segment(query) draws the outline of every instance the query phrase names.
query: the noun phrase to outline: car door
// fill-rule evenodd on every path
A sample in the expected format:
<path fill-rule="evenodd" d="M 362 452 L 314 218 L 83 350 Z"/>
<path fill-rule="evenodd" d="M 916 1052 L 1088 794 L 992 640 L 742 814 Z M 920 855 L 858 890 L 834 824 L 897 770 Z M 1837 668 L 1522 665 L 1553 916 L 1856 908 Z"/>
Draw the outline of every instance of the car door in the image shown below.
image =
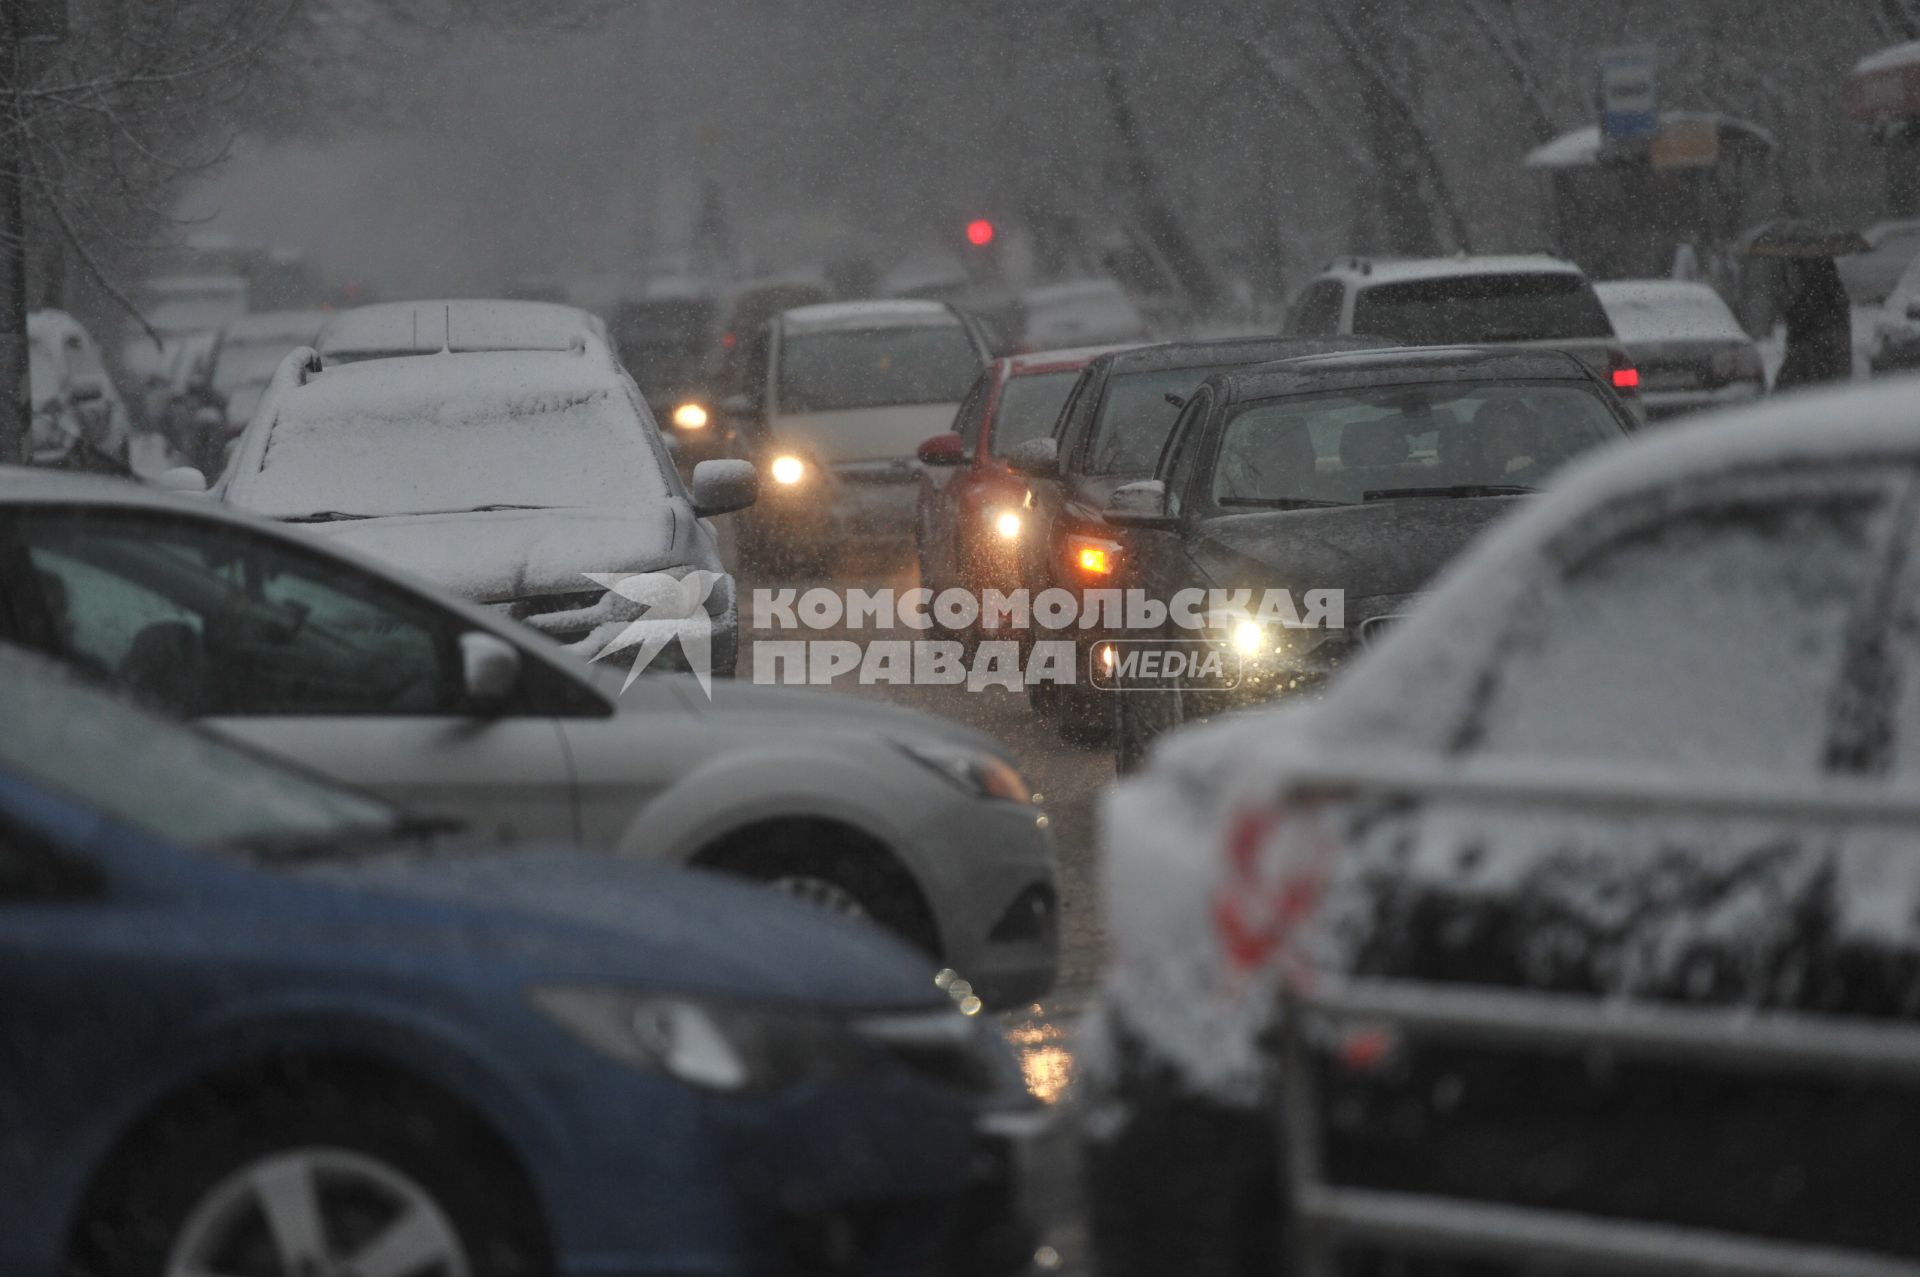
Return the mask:
<path fill-rule="evenodd" d="M 423 812 L 456 816 L 479 832 L 509 837 L 572 839 L 577 831 L 573 783 L 557 723 L 545 706 L 527 704 L 484 716 L 467 703 L 459 654 L 460 618 L 431 601 L 307 546 L 237 524 L 117 507 L 16 510 L 0 527 L 11 551 L 0 558 L 0 570 L 9 570 L 23 638 L 136 697 Z"/>
<path fill-rule="evenodd" d="M 1859 707 L 1886 697 L 1875 670 L 1911 479 L 1896 468 L 1809 465 L 1655 485 L 1597 507 L 1541 546 L 1502 608 L 1496 638 L 1464 672 L 1462 717 L 1449 732 L 1467 790 L 1386 789 L 1343 810 L 1340 917 L 1372 919 L 1341 936 L 1341 966 L 1404 979 L 1674 1001 L 1841 1010 L 1826 1002 L 1835 874 L 1843 871 L 1848 834 L 1823 813 L 1768 809 L 1767 801 L 1839 786 L 1875 767 L 1877 733 Z M 1633 1216 L 1657 1200 L 1677 1221 L 1762 1232 L 1770 1212 L 1813 1218 L 1847 1196 L 1847 1151 L 1806 1124 L 1859 1116 L 1779 1089 L 1779 1121 L 1755 1125 L 1755 1092 L 1720 1076 L 1584 1059 L 1563 1064 L 1499 1049 L 1421 1047 L 1405 1080 L 1399 1131 L 1371 1128 L 1358 1179 L 1553 1209 Z M 1547 1158 L 1559 1168 L 1550 1183 L 1521 1171 Z M 1498 1166 L 1467 1151 L 1499 1146 Z M 1766 1191 L 1737 1188 L 1749 1173 Z"/>
<path fill-rule="evenodd" d="M 1064 478 L 1028 479 L 1027 484 L 1030 500 L 1022 543 L 1022 583 L 1035 593 L 1054 584 L 1054 568 L 1064 550 L 1064 504 L 1068 497 Z M 1058 465 L 1063 473 L 1080 446 L 1089 419 L 1097 408 L 1104 379 L 1098 362 L 1084 371 L 1076 382 L 1057 421 L 1053 435 Z"/>
<path fill-rule="evenodd" d="M 958 411 L 952 429 L 960 436 L 968 458 L 962 465 L 917 466 L 920 485 L 918 536 L 925 579 L 921 583 L 929 586 L 951 584 L 959 578 L 959 546 L 958 499 L 975 475 L 991 383 L 989 374 L 978 380 Z"/>

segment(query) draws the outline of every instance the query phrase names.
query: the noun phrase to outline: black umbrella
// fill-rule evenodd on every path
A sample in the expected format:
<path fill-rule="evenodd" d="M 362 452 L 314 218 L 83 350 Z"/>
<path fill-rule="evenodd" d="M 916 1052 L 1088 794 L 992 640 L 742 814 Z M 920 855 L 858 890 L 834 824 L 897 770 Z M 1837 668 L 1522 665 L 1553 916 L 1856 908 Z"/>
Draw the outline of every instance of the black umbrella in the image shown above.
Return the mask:
<path fill-rule="evenodd" d="M 1831 258 L 1869 251 L 1872 246 L 1859 232 L 1802 219 L 1779 219 L 1762 225 L 1744 236 L 1742 254 L 1751 257 L 1801 259 Z"/>

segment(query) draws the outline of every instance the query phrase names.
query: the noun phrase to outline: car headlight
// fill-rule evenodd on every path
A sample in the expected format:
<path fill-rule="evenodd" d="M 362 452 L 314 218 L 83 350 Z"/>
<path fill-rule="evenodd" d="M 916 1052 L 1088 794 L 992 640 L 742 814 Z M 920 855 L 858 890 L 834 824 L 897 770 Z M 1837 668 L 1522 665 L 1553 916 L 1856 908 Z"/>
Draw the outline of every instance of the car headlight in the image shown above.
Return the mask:
<path fill-rule="evenodd" d="M 1268 641 L 1264 630 L 1258 623 L 1250 619 L 1241 619 L 1233 625 L 1230 632 L 1230 642 L 1235 651 L 1244 657 L 1253 657 L 1261 654 L 1268 648 Z"/>
<path fill-rule="evenodd" d="M 595 987 L 550 986 L 531 990 L 533 1005 L 581 1041 L 626 1064 L 668 1075 L 691 1086 L 731 1093 L 775 1090 L 808 1080 L 857 1075 L 870 1064 L 870 1051 L 839 1023 L 805 1011 L 639 994 Z"/>
<path fill-rule="evenodd" d="M 965 746 L 933 741 L 915 740 L 894 742 L 908 756 L 942 775 L 963 789 L 978 796 L 1031 805 L 1035 796 L 1031 787 L 1016 769 L 997 756 Z"/>
<path fill-rule="evenodd" d="M 1011 541 L 1018 540 L 1023 530 L 1023 521 L 1019 512 L 1009 509 L 1001 509 L 990 512 L 990 521 L 995 532 L 1002 540 Z"/>
<path fill-rule="evenodd" d="M 790 486 L 800 483 L 806 475 L 806 465 L 799 457 L 788 454 L 782 454 L 774 458 L 770 466 L 770 474 L 776 482 L 782 485 Z"/>
<path fill-rule="evenodd" d="M 682 430 L 695 431 L 703 429 L 709 424 L 710 416 L 706 408 L 699 403 L 690 401 L 679 404 L 672 413 L 672 421 L 674 426 Z"/>

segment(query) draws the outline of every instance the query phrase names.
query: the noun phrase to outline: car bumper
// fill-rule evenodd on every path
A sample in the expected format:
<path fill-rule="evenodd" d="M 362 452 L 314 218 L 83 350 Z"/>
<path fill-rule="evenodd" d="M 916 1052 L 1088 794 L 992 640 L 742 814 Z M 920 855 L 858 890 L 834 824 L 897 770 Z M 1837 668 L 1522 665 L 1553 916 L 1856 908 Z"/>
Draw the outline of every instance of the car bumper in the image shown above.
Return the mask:
<path fill-rule="evenodd" d="M 1006 1007 L 1032 1001 L 1050 991 L 1057 973 L 1060 943 L 1055 851 L 1043 809 L 1009 802 L 961 797 L 922 818 L 908 833 L 911 868 L 922 881 L 935 915 L 947 965 L 969 982 L 989 1007 Z"/>
<path fill-rule="evenodd" d="M 576 1277 L 867 1272 L 996 1274 L 1014 1272 L 1032 1255 L 1032 1230 L 1023 1210 L 1027 1131 L 1009 1120 L 1026 1102 L 1023 1094 L 985 1096 L 937 1085 L 898 1065 L 845 1081 L 806 1084 L 775 1095 L 704 1095 L 615 1065 L 597 1085 L 571 1073 L 549 1098 L 561 1109 L 561 1161 L 541 1177 L 560 1272 Z"/>

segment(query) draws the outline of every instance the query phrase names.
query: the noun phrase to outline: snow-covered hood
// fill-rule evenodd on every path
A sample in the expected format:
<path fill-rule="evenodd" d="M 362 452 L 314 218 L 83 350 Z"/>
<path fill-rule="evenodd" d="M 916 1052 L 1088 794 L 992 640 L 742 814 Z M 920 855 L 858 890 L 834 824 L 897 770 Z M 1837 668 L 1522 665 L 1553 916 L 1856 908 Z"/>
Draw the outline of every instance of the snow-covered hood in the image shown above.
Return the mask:
<path fill-rule="evenodd" d="M 694 554 L 691 522 L 669 504 L 627 513 L 598 508 L 515 510 L 452 514 L 406 515 L 301 525 L 306 529 L 403 569 L 475 602 L 498 602 L 596 587 L 582 574 L 655 570 L 689 562 Z"/>
<path fill-rule="evenodd" d="M 1419 591 L 1487 525 L 1514 508 L 1523 497 L 1388 500 L 1334 508 L 1236 514 L 1208 521 L 1192 548 L 1192 557 L 1216 586 L 1234 588 L 1343 589 L 1349 598 L 1412 594 Z"/>
<path fill-rule="evenodd" d="M 920 443 L 933 435 L 951 430 L 958 408 L 958 403 L 898 405 L 826 412 L 778 415 L 770 425 L 776 440 L 806 452 L 823 464 L 913 457 Z"/>

